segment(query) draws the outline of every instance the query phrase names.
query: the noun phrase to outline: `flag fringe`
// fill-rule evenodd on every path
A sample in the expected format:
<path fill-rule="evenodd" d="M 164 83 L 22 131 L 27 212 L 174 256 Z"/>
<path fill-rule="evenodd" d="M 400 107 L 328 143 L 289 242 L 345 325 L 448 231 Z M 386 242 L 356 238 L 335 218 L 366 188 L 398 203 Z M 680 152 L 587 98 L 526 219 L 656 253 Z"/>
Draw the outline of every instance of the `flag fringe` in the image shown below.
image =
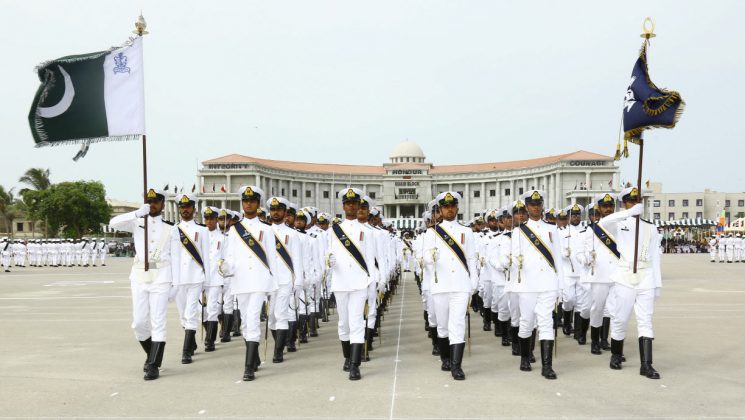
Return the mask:
<path fill-rule="evenodd" d="M 138 134 L 133 135 L 107 136 L 102 137 L 88 138 L 73 139 L 56 141 L 44 141 L 40 142 L 35 145 L 36 148 L 51 146 L 69 145 L 73 144 L 90 143 L 88 144 L 94 143 L 116 141 L 130 141 L 139 140 L 142 136 Z"/>

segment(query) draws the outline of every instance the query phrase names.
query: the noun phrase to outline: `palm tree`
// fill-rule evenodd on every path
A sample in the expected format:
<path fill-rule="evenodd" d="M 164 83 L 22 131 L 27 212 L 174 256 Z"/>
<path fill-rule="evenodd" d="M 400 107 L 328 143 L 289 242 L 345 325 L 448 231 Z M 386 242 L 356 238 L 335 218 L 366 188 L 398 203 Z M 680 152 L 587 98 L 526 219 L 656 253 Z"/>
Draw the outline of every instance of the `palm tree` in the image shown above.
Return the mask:
<path fill-rule="evenodd" d="M 31 189 L 38 190 L 45 190 L 51 188 L 50 175 L 50 169 L 34 168 L 29 168 L 21 178 L 20 176 L 19 182 L 29 185 Z M 20 191 L 22 195 L 25 189 Z"/>
<path fill-rule="evenodd" d="M 40 191 L 49 189 L 52 185 L 50 179 L 50 170 L 41 168 L 30 168 L 25 173 L 18 181 L 28 185 L 32 188 L 24 188 L 19 193 L 24 196 L 25 191 L 34 190 Z M 35 236 L 35 231 L 36 223 L 32 221 L 32 236 Z M 44 221 L 45 237 L 46 235 L 46 221 Z"/>
<path fill-rule="evenodd" d="M 2 186 L 0 184 L 0 214 L 2 217 L 4 224 L 4 231 L 12 234 L 11 230 L 9 230 L 8 223 L 11 215 L 13 219 L 17 216 L 13 210 L 13 204 L 15 200 L 13 188 L 7 190 Z"/>

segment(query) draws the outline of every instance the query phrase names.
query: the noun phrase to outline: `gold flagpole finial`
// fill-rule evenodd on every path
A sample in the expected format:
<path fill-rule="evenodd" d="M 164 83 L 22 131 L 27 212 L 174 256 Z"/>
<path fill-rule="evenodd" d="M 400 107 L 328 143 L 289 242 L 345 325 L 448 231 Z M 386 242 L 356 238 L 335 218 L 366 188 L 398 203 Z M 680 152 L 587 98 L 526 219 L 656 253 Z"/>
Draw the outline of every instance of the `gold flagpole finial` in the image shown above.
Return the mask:
<path fill-rule="evenodd" d="M 141 36 L 145 35 L 149 33 L 146 29 L 147 28 L 147 24 L 141 12 L 135 24 L 135 28 L 137 28 L 132 32 L 134 33 L 140 36 Z"/>
<path fill-rule="evenodd" d="M 644 32 L 639 36 L 648 40 L 656 36 L 654 32 L 655 26 L 655 24 L 651 17 L 646 17 L 643 22 L 642 27 L 642 31 Z"/>

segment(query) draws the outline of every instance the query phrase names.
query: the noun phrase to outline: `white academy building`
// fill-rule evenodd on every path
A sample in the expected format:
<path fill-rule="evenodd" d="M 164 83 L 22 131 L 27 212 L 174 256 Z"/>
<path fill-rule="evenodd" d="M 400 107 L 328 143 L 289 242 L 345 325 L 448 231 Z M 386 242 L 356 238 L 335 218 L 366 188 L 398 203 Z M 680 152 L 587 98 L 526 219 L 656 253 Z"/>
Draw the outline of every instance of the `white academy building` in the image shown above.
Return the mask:
<path fill-rule="evenodd" d="M 595 193 L 620 189 L 619 170 L 612 157 L 585 151 L 578 151 L 561 155 L 506 162 L 453 165 L 439 165 L 428 162 L 421 148 L 414 142 L 408 141 L 395 145 L 387 163 L 375 166 L 311 163 L 273 160 L 234 154 L 203 161 L 196 180 L 200 208 L 206 204 L 240 210 L 238 189 L 241 185 L 252 184 L 260 186 L 268 195 L 280 195 L 302 206 L 314 206 L 335 215 L 342 214 L 340 201 L 336 197 L 337 191 L 350 185 L 365 190 L 388 220 L 392 220 L 399 228 L 415 226 L 429 201 L 440 192 L 448 190 L 458 191 L 465 198 L 460 205 L 459 219 L 468 220 L 487 209 L 501 207 L 516 199 L 525 190 L 535 188 L 546 190 L 548 197 L 546 208 L 560 208 L 576 202 L 585 206 Z M 166 219 L 177 220 L 176 204 L 171 196 L 166 211 Z"/>

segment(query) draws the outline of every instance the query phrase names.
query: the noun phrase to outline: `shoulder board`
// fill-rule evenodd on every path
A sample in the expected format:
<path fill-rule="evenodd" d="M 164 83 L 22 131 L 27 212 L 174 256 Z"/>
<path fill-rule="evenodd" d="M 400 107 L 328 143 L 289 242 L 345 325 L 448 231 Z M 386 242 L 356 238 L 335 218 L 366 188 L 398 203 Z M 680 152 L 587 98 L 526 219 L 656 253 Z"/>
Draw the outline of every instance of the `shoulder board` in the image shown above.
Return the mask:
<path fill-rule="evenodd" d="M 260 222 L 266 225 L 271 226 L 271 224 L 265 221 L 261 220 L 260 221 Z"/>
<path fill-rule="evenodd" d="M 295 231 L 300 234 L 307 234 L 307 232 L 301 231 L 296 229 Z"/>
<path fill-rule="evenodd" d="M 641 218 L 640 219 L 640 220 L 645 222 L 646 223 L 650 224 L 654 224 L 654 223 L 648 220 Z"/>
<path fill-rule="evenodd" d="M 164 219 L 163 223 L 173 226 L 174 226 L 174 222 L 169 221 L 165 221 Z"/>
<path fill-rule="evenodd" d="M 206 227 L 206 224 L 198 223 L 196 223 L 197 225 L 202 227 Z"/>
<path fill-rule="evenodd" d="M 580 233 L 584 233 L 588 230 L 586 229 L 584 229 L 579 232 Z"/>

